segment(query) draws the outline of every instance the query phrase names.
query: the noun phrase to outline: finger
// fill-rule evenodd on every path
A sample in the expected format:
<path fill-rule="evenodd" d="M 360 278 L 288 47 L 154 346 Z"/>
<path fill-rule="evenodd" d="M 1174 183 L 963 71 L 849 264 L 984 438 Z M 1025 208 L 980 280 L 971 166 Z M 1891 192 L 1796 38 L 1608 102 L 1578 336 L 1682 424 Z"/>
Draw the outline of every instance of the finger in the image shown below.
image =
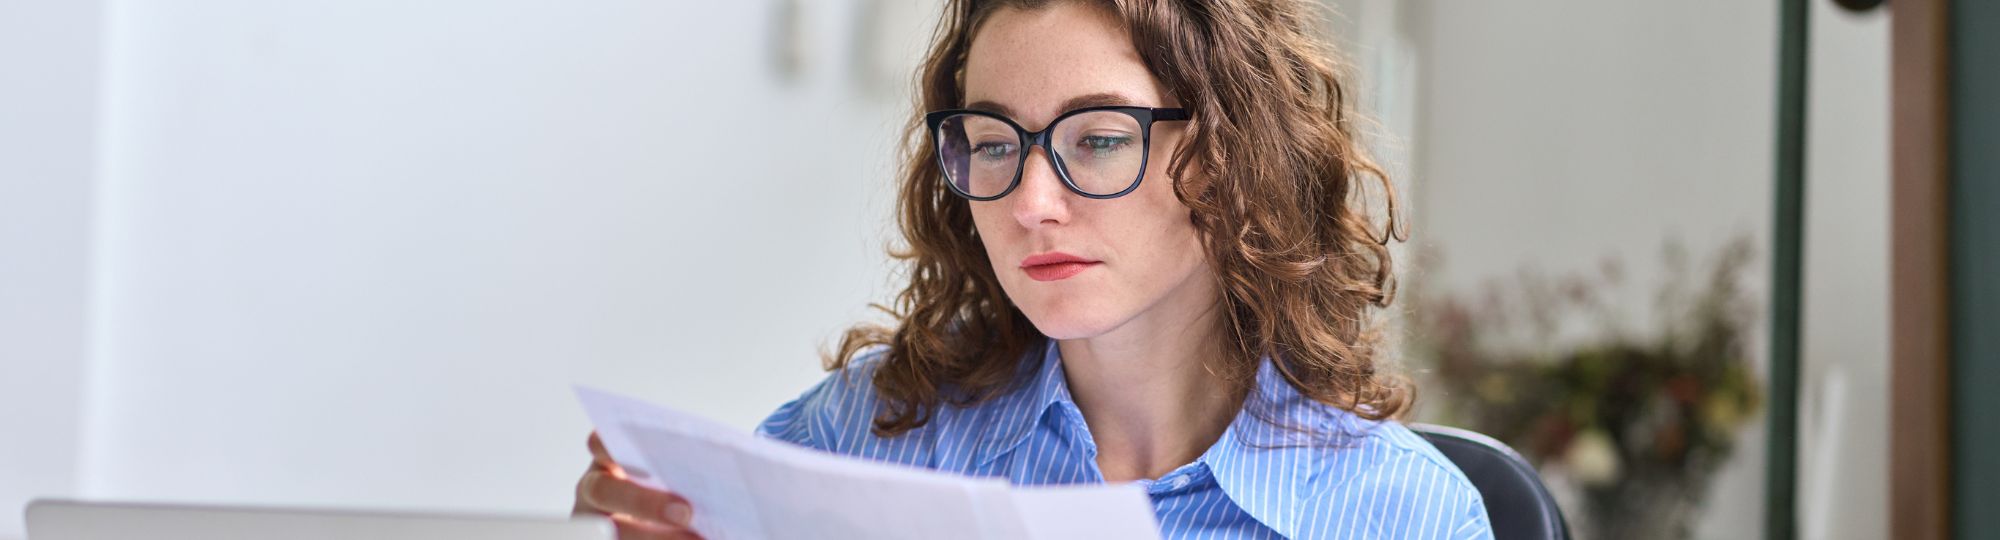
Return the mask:
<path fill-rule="evenodd" d="M 691 520 L 692 508 L 687 499 L 672 493 L 650 488 L 619 476 L 615 476 L 605 471 L 594 470 L 586 474 L 580 486 L 579 498 L 601 512 L 609 514 L 624 514 L 638 519 L 686 527 Z"/>
<path fill-rule="evenodd" d="M 601 468 L 593 464 L 579 479 L 575 489 L 575 494 L 572 515 L 595 514 L 606 514 L 590 500 L 589 492 L 592 486 L 596 481 L 595 477 L 605 473 Z"/>
<path fill-rule="evenodd" d="M 619 540 L 698 540 L 702 537 L 690 528 L 644 521 L 626 515 L 614 514 L 610 517 L 614 523 Z"/>
<path fill-rule="evenodd" d="M 608 468 L 601 464 L 593 462 L 579 480 L 576 486 L 572 515 L 605 515 L 609 513 L 597 507 L 595 503 L 590 500 L 590 492 L 598 477 L 605 475 L 610 475 L 617 478 L 625 478 L 621 471 L 614 467 Z"/>
<path fill-rule="evenodd" d="M 588 439 L 587 444 L 595 462 L 598 463 L 615 467 L 616 463 L 611 457 L 598 434 L 593 430 Z"/>

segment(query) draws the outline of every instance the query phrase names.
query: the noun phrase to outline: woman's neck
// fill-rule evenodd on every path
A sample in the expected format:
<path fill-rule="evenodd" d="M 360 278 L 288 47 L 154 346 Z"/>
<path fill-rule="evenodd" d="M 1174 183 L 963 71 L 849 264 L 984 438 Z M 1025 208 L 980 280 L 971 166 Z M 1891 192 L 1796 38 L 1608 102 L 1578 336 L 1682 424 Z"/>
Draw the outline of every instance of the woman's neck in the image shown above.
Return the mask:
<path fill-rule="evenodd" d="M 1223 340 L 1219 306 L 1211 301 L 1187 306 L 1161 305 L 1106 335 L 1058 342 L 1071 394 L 1087 423 L 1098 450 L 1097 462 L 1107 482 L 1158 477 L 1197 458 L 1218 440 L 1239 412 L 1244 395 L 1207 367 L 1221 358 Z M 1212 295 L 1191 295 L 1198 299 Z"/>

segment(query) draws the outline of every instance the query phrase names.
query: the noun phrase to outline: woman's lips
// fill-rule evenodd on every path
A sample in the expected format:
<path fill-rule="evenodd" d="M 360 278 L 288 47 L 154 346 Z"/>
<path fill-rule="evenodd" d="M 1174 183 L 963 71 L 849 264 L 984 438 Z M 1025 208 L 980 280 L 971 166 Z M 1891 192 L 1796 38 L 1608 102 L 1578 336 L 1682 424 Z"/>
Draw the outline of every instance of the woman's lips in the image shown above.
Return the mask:
<path fill-rule="evenodd" d="M 1066 279 L 1102 262 L 1096 261 L 1060 252 L 1050 252 L 1030 256 L 1024 259 L 1019 267 L 1032 279 L 1045 282 Z"/>
<path fill-rule="evenodd" d="M 1039 281 L 1056 281 L 1071 277 L 1101 263 L 1095 262 L 1067 262 L 1023 267 L 1023 269 L 1031 279 Z"/>

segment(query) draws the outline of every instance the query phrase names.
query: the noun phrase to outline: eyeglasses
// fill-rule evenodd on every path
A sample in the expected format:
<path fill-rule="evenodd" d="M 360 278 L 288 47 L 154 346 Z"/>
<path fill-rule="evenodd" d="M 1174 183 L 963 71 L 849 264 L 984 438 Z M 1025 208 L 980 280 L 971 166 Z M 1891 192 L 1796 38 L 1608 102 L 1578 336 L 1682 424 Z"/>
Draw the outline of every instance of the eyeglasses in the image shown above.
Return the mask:
<path fill-rule="evenodd" d="M 1030 148 L 1042 145 L 1054 170 L 1070 191 L 1092 199 L 1109 199 L 1126 195 L 1137 188 L 1145 171 L 1150 145 L 1150 128 L 1154 122 L 1188 120 L 1186 109 L 1125 106 L 1102 106 L 1072 110 L 1057 117 L 1042 131 L 1030 132 L 1004 116 L 984 111 L 948 110 L 927 113 L 926 120 L 947 185 L 957 195 L 975 201 L 999 200 L 1018 186 Z"/>

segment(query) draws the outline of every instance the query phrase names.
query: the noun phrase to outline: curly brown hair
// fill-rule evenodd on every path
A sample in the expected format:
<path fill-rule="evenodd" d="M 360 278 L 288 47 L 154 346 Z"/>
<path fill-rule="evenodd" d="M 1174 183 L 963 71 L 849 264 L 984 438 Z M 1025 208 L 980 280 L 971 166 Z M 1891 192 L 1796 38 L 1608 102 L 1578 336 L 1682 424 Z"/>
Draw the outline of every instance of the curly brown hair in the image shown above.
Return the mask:
<path fill-rule="evenodd" d="M 1398 417 L 1415 398 L 1407 378 L 1377 366 L 1371 306 L 1389 306 L 1394 291 L 1388 240 L 1405 238 L 1386 173 L 1365 151 L 1341 62 L 1317 33 L 1318 14 L 1300 0 L 1104 0 L 1087 2 L 1122 19 L 1143 62 L 1191 115 L 1184 142 L 1168 165 L 1177 198 L 1188 206 L 1220 289 L 1227 330 L 1226 358 L 1210 367 L 1239 392 L 1247 392 L 1264 357 L 1303 396 L 1374 421 Z M 949 0 L 916 81 L 916 110 L 906 130 L 896 217 L 907 246 L 889 253 L 906 266 L 909 283 L 884 310 L 896 320 L 894 327 L 864 322 L 849 329 L 826 361 L 829 371 L 844 368 L 864 349 L 887 346 L 872 382 L 884 406 L 875 419 L 874 433 L 888 438 L 925 425 L 938 406 L 969 406 L 1003 393 L 1016 384 L 1026 350 L 1044 338 L 1006 296 L 987 258 L 967 203 L 947 190 L 921 119 L 923 112 L 963 106 L 962 70 L 974 34 L 987 16 L 1004 7 L 1033 11 L 1064 0 Z M 1356 185 L 1380 180 L 1387 203 L 1386 230 L 1375 234 Z"/>

